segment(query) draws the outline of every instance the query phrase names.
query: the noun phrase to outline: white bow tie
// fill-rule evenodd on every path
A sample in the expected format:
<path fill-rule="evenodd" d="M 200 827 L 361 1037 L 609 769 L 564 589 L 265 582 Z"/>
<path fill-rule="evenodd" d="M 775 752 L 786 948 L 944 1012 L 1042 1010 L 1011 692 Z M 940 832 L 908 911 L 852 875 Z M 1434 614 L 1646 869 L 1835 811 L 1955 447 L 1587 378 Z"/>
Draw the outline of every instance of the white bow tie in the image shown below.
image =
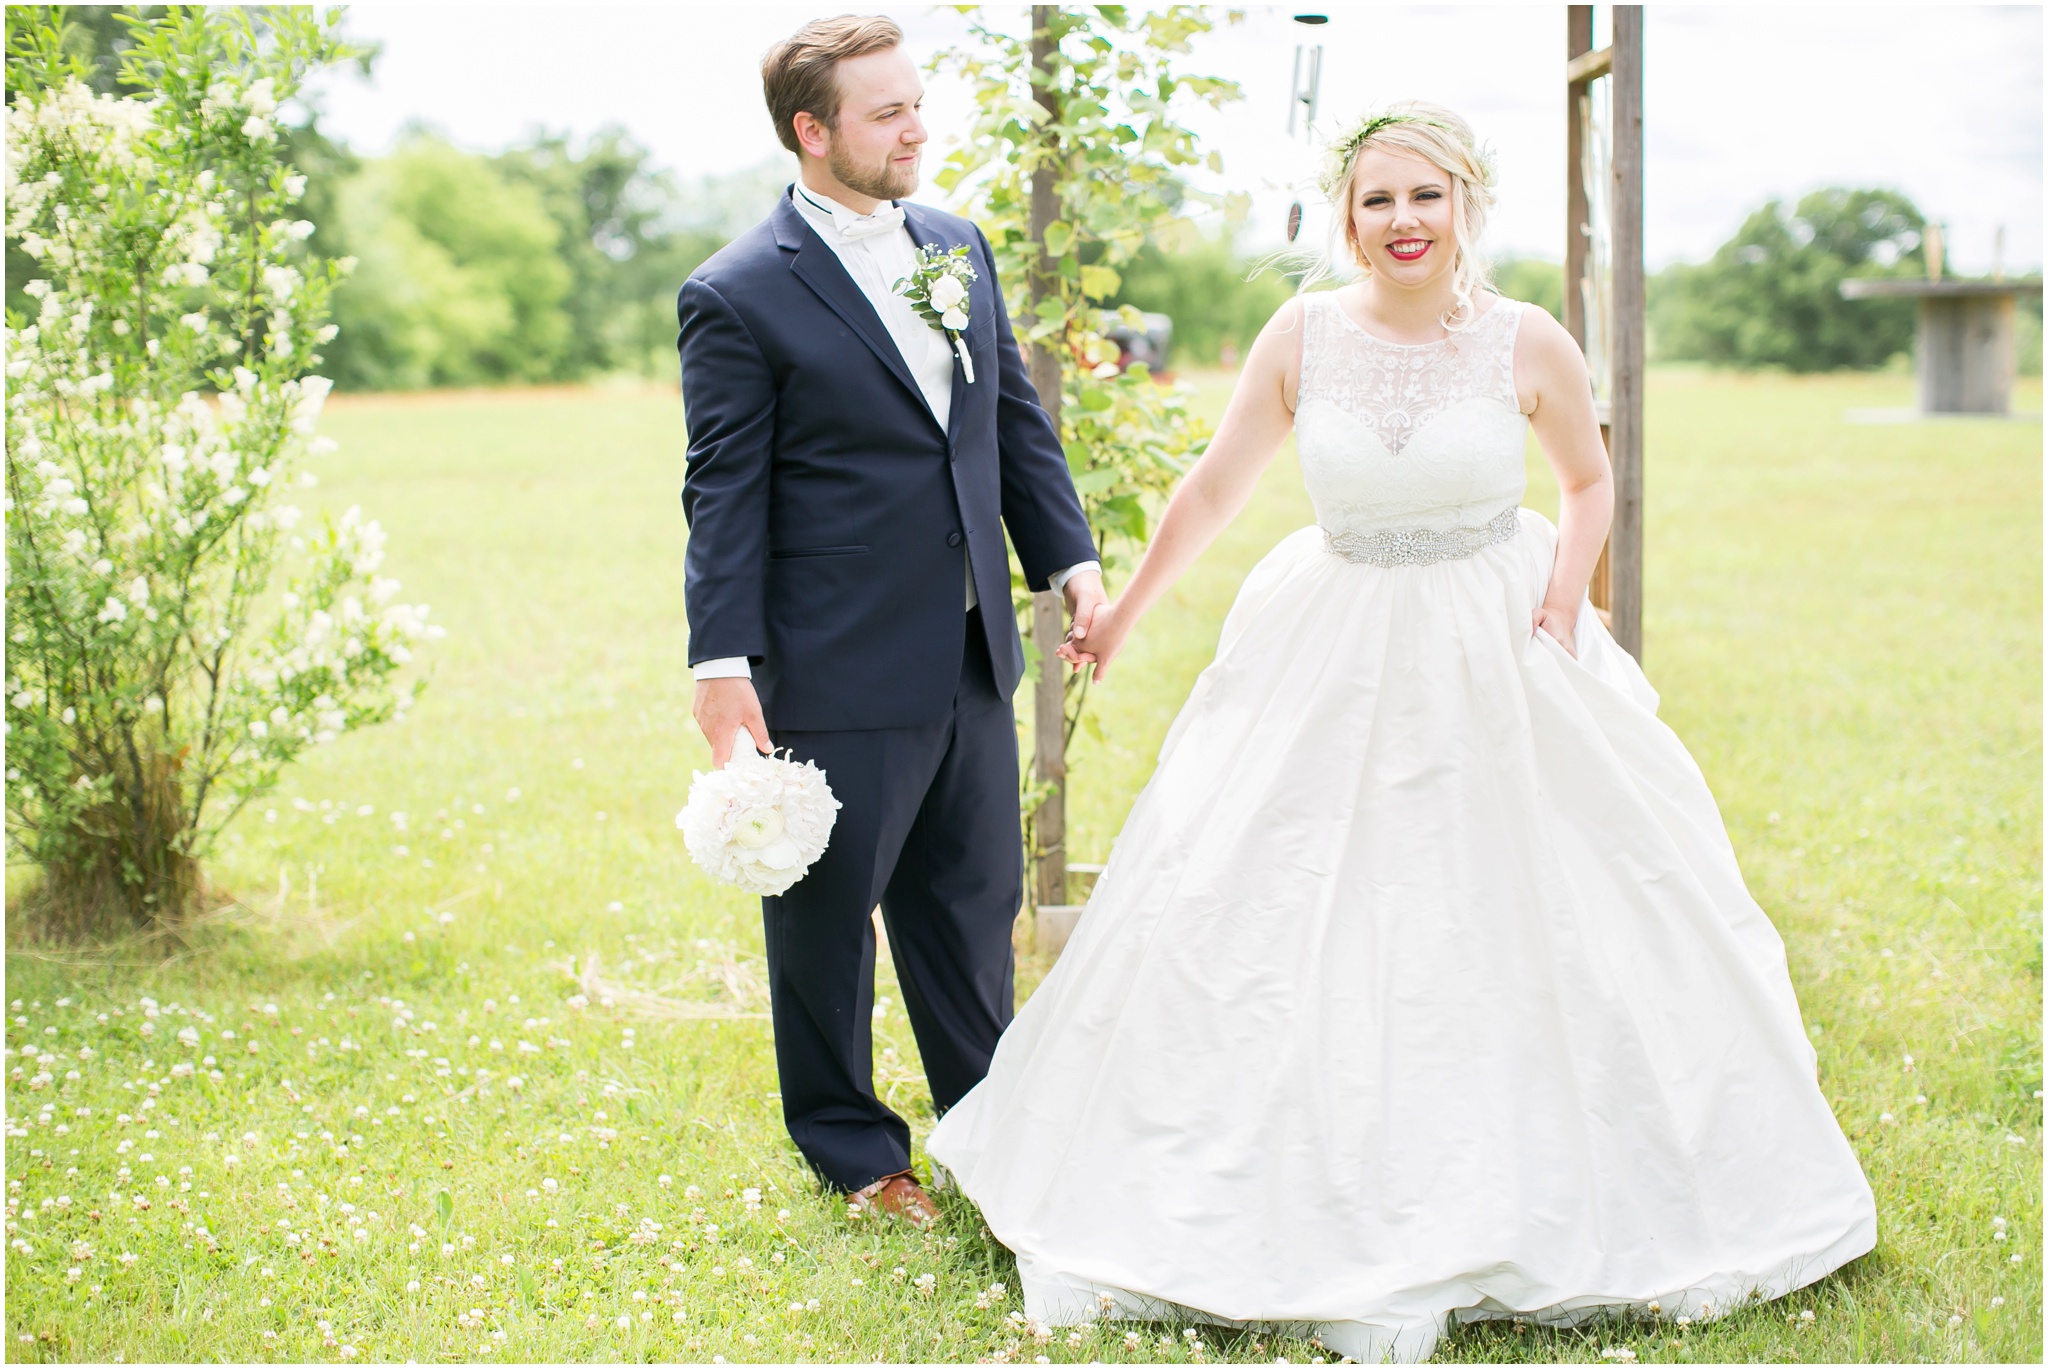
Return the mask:
<path fill-rule="evenodd" d="M 799 187 L 797 192 L 813 207 L 829 214 L 834 226 L 844 239 L 858 240 L 894 231 L 904 223 L 905 215 L 902 208 L 894 204 L 883 205 L 869 215 L 859 215 L 835 203 L 816 196 Z"/>

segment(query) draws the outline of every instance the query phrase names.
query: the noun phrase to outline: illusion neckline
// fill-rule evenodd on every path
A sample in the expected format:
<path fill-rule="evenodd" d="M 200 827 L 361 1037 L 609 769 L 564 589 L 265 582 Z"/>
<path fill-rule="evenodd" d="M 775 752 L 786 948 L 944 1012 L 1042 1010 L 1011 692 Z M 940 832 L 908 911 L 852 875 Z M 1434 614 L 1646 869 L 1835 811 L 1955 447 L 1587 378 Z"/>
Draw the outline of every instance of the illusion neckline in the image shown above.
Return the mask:
<path fill-rule="evenodd" d="M 1381 338 L 1353 319 L 1332 292 L 1328 292 L 1329 306 L 1343 323 L 1363 337 L 1381 346 L 1393 349 L 1410 351 L 1442 346 L 1465 335 L 1510 303 L 1507 297 L 1496 294 L 1496 304 L 1463 329 L 1449 333 L 1444 337 L 1421 343 L 1404 344 Z"/>

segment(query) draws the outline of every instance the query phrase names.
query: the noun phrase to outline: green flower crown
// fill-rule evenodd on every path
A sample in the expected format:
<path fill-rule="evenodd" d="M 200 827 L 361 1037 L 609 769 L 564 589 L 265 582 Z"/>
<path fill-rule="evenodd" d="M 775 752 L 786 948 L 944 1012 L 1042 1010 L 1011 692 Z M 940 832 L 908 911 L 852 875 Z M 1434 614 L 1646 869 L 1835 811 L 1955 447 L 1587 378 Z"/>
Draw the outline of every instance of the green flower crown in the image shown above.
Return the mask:
<path fill-rule="evenodd" d="M 1377 133 L 1395 124 L 1410 123 L 1423 124 L 1449 133 L 1462 143 L 1465 137 L 1455 127 L 1421 115 L 1405 113 L 1385 113 L 1366 116 L 1330 144 L 1327 162 L 1319 184 L 1325 196 L 1333 201 L 1337 198 L 1353 158 L 1360 147 Z M 1492 184 L 1494 169 L 1490 155 L 1482 148 L 1467 144 L 1468 149 L 1481 166 L 1487 186 Z"/>

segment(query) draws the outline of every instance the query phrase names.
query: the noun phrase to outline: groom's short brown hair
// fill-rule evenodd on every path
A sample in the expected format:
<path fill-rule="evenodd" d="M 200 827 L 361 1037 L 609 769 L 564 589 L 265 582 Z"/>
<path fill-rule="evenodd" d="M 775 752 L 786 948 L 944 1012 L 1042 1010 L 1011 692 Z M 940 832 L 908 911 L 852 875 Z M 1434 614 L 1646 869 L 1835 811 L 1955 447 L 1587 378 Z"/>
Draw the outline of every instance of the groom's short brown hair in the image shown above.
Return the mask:
<path fill-rule="evenodd" d="M 802 152 L 793 124 L 796 112 L 807 112 L 829 128 L 836 128 L 841 99 L 836 70 L 838 62 L 899 46 L 904 38 L 901 28 L 886 16 L 841 16 L 808 22 L 792 36 L 774 45 L 764 56 L 761 69 L 765 98 L 780 141 L 792 152 Z"/>

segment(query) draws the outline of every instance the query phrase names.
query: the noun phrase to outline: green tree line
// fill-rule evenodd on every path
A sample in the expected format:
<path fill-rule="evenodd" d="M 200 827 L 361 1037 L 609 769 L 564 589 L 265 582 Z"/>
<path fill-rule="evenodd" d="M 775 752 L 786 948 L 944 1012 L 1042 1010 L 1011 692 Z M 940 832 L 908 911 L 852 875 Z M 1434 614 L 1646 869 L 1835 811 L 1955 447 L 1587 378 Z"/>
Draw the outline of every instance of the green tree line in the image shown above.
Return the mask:
<path fill-rule="evenodd" d="M 574 381 L 623 372 L 665 377 L 674 371 L 674 293 L 693 268 L 763 213 L 789 174 L 779 163 L 688 183 L 655 166 L 647 149 L 618 127 L 581 139 L 548 132 L 496 154 L 462 149 L 429 128 L 414 128 L 387 155 L 363 158 L 321 133 L 316 104 L 279 129 L 309 181 L 301 208 L 317 229 L 311 245 L 321 256 L 356 260 L 333 309 L 341 333 L 325 350 L 327 373 L 344 389 L 397 389 Z M 1923 274 L 1925 217 L 1905 195 L 1885 189 L 1832 188 L 1760 206 L 1706 262 L 1671 265 L 1648 282 L 1652 358 L 1801 371 L 1880 367 L 1912 353 L 1915 309 L 1910 299 L 1843 301 L 1838 286 L 1846 276 Z M 1150 244 L 1119 266 L 1122 284 L 1107 304 L 1163 313 L 1174 319 L 1173 364 L 1211 364 L 1245 348 L 1294 283 L 1242 247 L 1226 222 L 1201 232 L 1190 225 L 1171 249 Z M 93 84 L 110 90 L 128 29 L 117 6 L 67 6 L 65 43 L 91 64 Z M 1515 257 L 1495 263 L 1494 280 L 1504 293 L 1561 312 L 1561 272 L 1554 262 Z M 2040 301 L 2023 301 L 2018 324 L 2021 371 L 2041 367 Z M 21 288 L 37 271 L 8 240 L 8 304 L 22 309 Z"/>
<path fill-rule="evenodd" d="M 1807 372 L 1877 368 L 1911 356 L 1915 342 L 1915 301 L 1905 298 L 1844 301 L 1839 286 L 1851 276 L 1924 276 L 1926 219 L 1909 198 L 1889 189 L 1822 188 L 1790 204 L 1773 199 L 1752 212 L 1733 236 L 1702 263 L 1675 263 L 1648 280 L 1649 341 L 1652 360 L 1695 361 L 1736 368 Z M 1493 277 L 1504 293 L 1560 312 L 1563 269 L 1554 262 L 1523 259 L 1498 263 Z M 2023 375 L 2041 370 L 2041 300 L 2021 300 L 2016 322 L 2017 368 Z"/>

